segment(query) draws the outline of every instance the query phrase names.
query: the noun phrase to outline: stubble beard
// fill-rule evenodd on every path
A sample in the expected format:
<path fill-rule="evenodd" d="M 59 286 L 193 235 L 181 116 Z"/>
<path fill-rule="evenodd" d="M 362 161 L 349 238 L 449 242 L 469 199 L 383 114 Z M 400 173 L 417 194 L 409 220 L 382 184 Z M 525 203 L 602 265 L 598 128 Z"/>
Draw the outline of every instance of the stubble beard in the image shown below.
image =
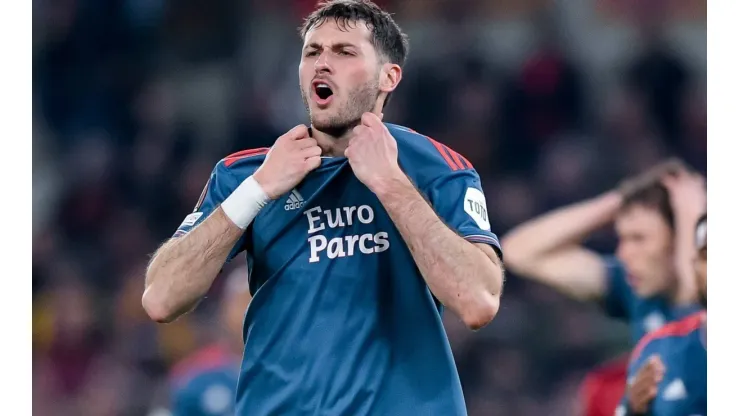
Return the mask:
<path fill-rule="evenodd" d="M 302 87 L 301 94 L 313 128 L 317 130 L 325 133 L 335 138 L 343 137 L 348 131 L 359 124 L 362 114 L 373 110 L 379 94 L 379 87 L 377 81 L 370 81 L 361 85 L 350 91 L 345 103 L 331 103 L 335 107 L 330 110 L 328 115 L 324 115 L 316 117 L 312 114 L 311 108 L 309 104 L 309 97 Z"/>

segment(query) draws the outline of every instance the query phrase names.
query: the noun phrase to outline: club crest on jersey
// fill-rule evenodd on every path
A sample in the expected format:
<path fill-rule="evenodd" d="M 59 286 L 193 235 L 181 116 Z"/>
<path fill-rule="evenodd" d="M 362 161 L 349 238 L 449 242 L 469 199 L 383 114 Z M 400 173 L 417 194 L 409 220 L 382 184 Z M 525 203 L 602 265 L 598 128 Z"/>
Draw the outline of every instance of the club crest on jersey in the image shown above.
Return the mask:
<path fill-rule="evenodd" d="M 296 210 L 302 208 L 305 203 L 305 201 L 301 195 L 298 191 L 294 189 L 291 192 L 285 204 L 284 209 L 288 211 Z"/>

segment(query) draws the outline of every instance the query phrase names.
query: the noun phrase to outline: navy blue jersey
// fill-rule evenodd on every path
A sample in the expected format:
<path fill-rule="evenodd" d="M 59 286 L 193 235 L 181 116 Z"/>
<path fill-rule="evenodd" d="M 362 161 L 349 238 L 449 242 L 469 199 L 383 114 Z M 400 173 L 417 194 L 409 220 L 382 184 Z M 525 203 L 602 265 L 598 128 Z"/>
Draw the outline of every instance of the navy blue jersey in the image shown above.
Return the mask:
<path fill-rule="evenodd" d="M 701 310 L 700 305 L 674 306 L 671 301 L 659 296 L 648 298 L 638 296 L 629 284 L 627 272 L 622 263 L 615 257 L 604 257 L 603 261 L 607 270 L 607 290 L 604 300 L 604 307 L 609 316 L 629 322 L 633 343 L 636 343 L 647 334 L 661 328 L 664 324 L 684 318 Z"/>
<path fill-rule="evenodd" d="M 232 252 L 232 257 L 243 250 L 248 254 L 250 291 L 254 295 L 245 317 L 244 335 L 246 344 L 237 393 L 237 414 L 253 416 L 270 415 L 466 415 L 461 385 L 442 321 L 442 307 L 425 283 L 403 239 L 376 196 L 355 177 L 346 157 L 323 158 L 320 167 L 310 173 L 295 189 L 263 208 Z M 445 146 L 403 127 L 385 124 L 398 143 L 400 166 L 446 224 L 468 241 L 489 244 L 500 253 L 498 238 L 491 232 L 479 176 L 467 160 Z M 209 215 L 235 187 L 254 172 L 263 161 L 266 150 L 256 150 L 226 158 L 217 165 L 195 213 L 188 218 L 175 235 L 183 235 Z"/>
<path fill-rule="evenodd" d="M 198 351 L 185 359 L 174 368 L 171 378 L 171 408 L 173 416 L 225 416 L 234 414 L 235 393 L 238 379 L 239 367 L 238 356 L 234 356 L 227 348 L 217 345 L 213 345 Z"/>
<path fill-rule="evenodd" d="M 707 414 L 707 352 L 705 342 L 705 313 L 699 312 L 682 320 L 671 323 L 642 339 L 633 353 L 628 372 L 628 384 L 634 378 L 639 370 L 652 355 L 659 356 L 665 367 L 665 374 L 658 386 L 657 396 L 651 403 L 647 414 L 653 416 L 703 416 Z M 617 416 L 626 414 L 626 397 L 617 412 Z"/>

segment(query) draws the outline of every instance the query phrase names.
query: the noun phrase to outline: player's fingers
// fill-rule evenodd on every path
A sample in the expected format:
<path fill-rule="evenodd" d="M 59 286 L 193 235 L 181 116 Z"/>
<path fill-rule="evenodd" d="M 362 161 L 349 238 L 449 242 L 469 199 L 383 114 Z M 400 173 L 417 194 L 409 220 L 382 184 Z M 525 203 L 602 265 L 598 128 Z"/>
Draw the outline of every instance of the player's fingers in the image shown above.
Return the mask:
<path fill-rule="evenodd" d="M 368 128 L 367 126 L 361 124 L 353 128 L 353 134 L 351 138 L 350 139 L 350 144 L 357 139 L 363 137 L 365 134 Z"/>
<path fill-rule="evenodd" d="M 361 118 L 362 124 L 369 127 L 373 127 L 378 125 L 382 123 L 379 117 L 375 114 L 370 112 L 367 112 L 363 114 Z"/>
<path fill-rule="evenodd" d="M 315 145 L 315 146 L 305 148 L 301 150 L 301 153 L 303 157 L 307 159 L 311 157 L 321 156 L 322 152 L 322 150 L 319 146 Z"/>
<path fill-rule="evenodd" d="M 683 162 L 676 158 L 672 158 L 660 163 L 647 171 L 645 175 L 647 181 L 657 181 L 662 179 L 663 177 L 675 175 L 679 173 L 682 170 Z"/>
<path fill-rule="evenodd" d="M 660 356 L 654 354 L 651 358 L 651 362 L 654 369 L 656 371 L 661 373 L 665 371 L 665 367 Z"/>
<path fill-rule="evenodd" d="M 657 395 L 657 386 L 648 386 L 635 394 L 635 401 L 642 405 L 646 404 L 651 400 Z"/>
<path fill-rule="evenodd" d="M 309 137 L 308 127 L 302 124 L 296 126 L 287 132 L 281 137 L 285 137 L 286 139 L 293 140 L 297 140 L 305 137 Z"/>
<path fill-rule="evenodd" d="M 646 361 L 638 371 L 637 378 L 639 380 L 643 380 L 647 376 L 653 372 L 657 363 L 657 356 L 652 354 Z"/>
<path fill-rule="evenodd" d="M 678 179 L 674 176 L 670 175 L 664 175 L 660 180 L 661 184 L 667 189 L 670 191 L 675 187 L 677 180 Z"/>
<path fill-rule="evenodd" d="M 319 144 L 318 143 L 316 139 L 310 137 L 306 137 L 298 140 L 296 142 L 299 147 L 299 149 L 305 149 L 315 147 Z"/>
<path fill-rule="evenodd" d="M 649 401 L 653 399 L 657 396 L 657 392 L 658 392 L 657 386 L 651 386 L 647 391 L 645 398 L 646 401 Z"/>
<path fill-rule="evenodd" d="M 313 170 L 319 167 L 321 163 L 321 159 L 320 156 L 311 156 L 304 161 L 304 165 L 308 171 Z"/>
<path fill-rule="evenodd" d="M 655 369 L 663 365 L 659 355 L 655 354 L 654 354 L 650 356 L 648 360 L 648 364 L 651 368 Z"/>
<path fill-rule="evenodd" d="M 658 165 L 658 169 L 663 173 L 677 173 L 681 171 L 686 171 L 687 167 L 684 162 L 680 159 L 676 157 L 672 157 L 663 162 Z"/>
<path fill-rule="evenodd" d="M 643 376 L 636 380 L 633 390 L 638 397 L 645 394 L 646 391 L 650 388 L 652 383 L 650 375 L 648 373 L 644 373 Z"/>

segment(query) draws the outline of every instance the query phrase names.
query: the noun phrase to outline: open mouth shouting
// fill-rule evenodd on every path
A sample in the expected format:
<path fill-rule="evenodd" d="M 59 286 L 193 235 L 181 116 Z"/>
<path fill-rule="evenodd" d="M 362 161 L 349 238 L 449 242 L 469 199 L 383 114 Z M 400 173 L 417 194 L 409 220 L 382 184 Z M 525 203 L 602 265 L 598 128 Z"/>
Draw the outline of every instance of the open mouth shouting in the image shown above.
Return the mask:
<path fill-rule="evenodd" d="M 333 88 L 327 81 L 321 80 L 316 80 L 312 82 L 312 98 L 317 104 L 320 108 L 325 108 L 331 103 L 333 96 Z"/>

